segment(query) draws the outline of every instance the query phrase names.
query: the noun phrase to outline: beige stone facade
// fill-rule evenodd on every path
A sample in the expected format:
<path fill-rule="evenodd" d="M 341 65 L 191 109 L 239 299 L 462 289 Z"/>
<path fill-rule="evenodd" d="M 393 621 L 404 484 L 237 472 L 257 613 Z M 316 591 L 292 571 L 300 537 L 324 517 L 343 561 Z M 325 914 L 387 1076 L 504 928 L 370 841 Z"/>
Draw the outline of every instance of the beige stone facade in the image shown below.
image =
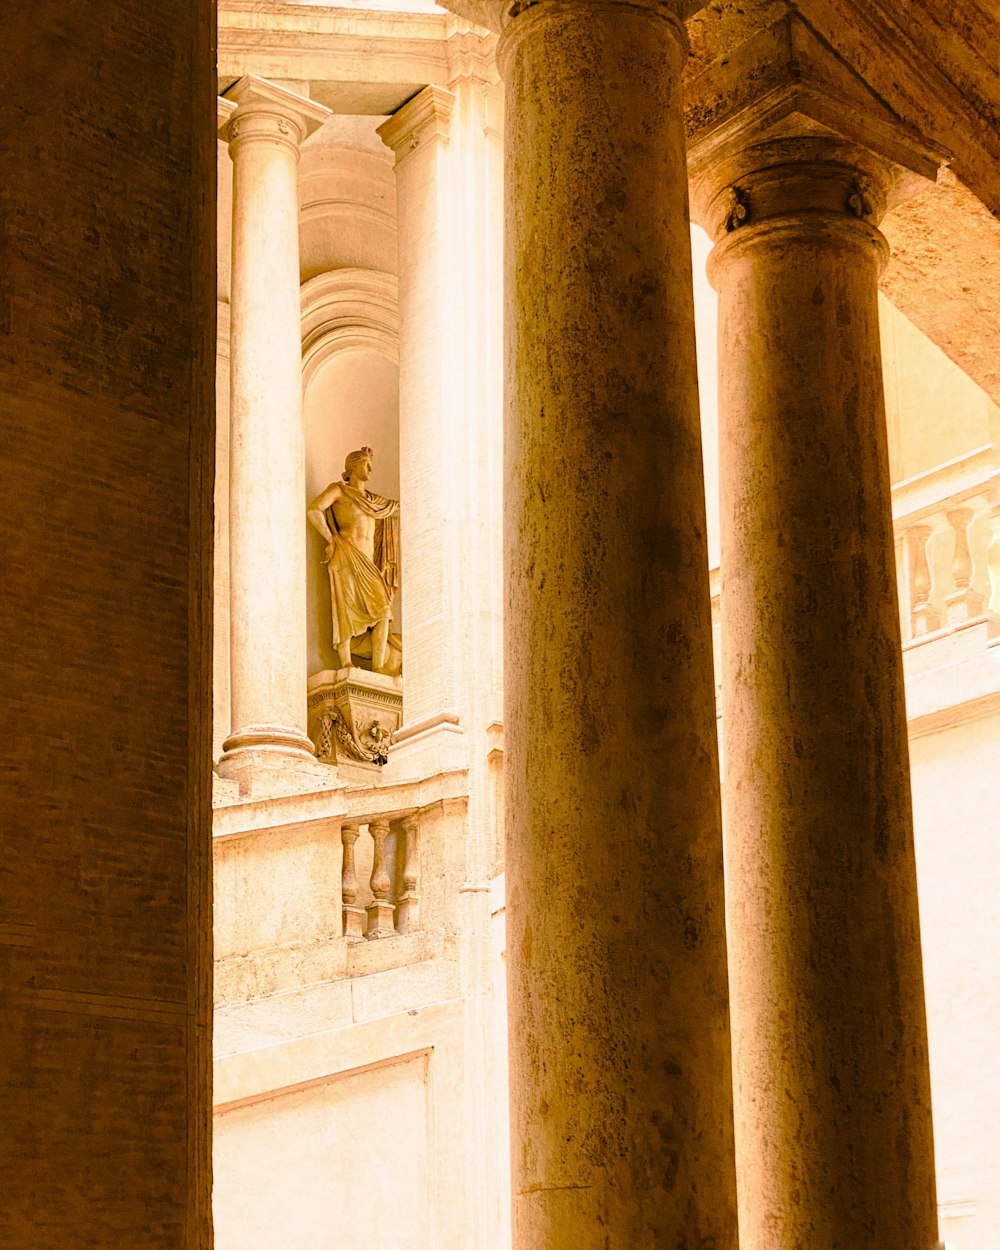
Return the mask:
<path fill-rule="evenodd" d="M 982 4 L 777 0 L 703 6 L 689 0 L 341 0 L 338 5 L 218 0 L 217 77 L 210 86 L 214 2 L 94 0 L 80 18 L 44 2 L 10 20 L 0 115 L 17 161 L 0 201 L 0 359 L 9 422 L 4 633 L 13 659 L 0 919 L 0 985 L 8 1008 L 0 1243 L 15 1250 L 329 1250 L 601 1250 L 654 1245 L 754 1250 L 995 1250 L 1000 1240 L 1000 816 L 1000 224 L 996 17 Z M 402 638 L 402 677 L 336 651 L 323 540 L 306 511 L 358 447 L 376 448 L 371 490 L 400 503 L 401 559 L 390 629 Z"/>
<path fill-rule="evenodd" d="M 505 884 L 519 904 L 513 919 L 516 1039 L 514 1193 L 544 1193 L 571 1158 L 573 1134 L 609 1133 L 619 1117 L 625 1139 L 640 1133 L 639 1120 L 629 1120 L 628 1094 L 609 1084 L 605 1102 L 591 1089 L 589 1131 L 572 1100 L 538 1120 L 537 1107 L 597 1071 L 599 1056 L 579 1049 L 583 1041 L 607 1051 L 613 1019 L 592 976 L 581 982 L 578 1004 L 570 992 L 582 960 L 609 959 L 607 983 L 620 982 L 627 964 L 618 947 L 587 937 L 589 956 L 569 938 L 581 906 L 594 922 L 611 907 L 601 849 L 614 828 L 614 816 L 592 806 L 593 846 L 577 803 L 573 820 L 535 809 L 519 777 L 537 775 L 540 796 L 575 803 L 563 750 L 582 749 L 590 699 L 625 700 L 608 722 L 609 740 L 581 754 L 581 764 L 625 777 L 633 738 L 620 732 L 630 715 L 647 724 L 639 690 L 622 684 L 619 604 L 631 597 L 637 623 L 632 645 L 646 647 L 636 676 L 651 691 L 655 645 L 637 622 L 662 617 L 663 605 L 640 607 L 630 585 L 638 573 L 627 543 L 617 555 L 600 527 L 589 557 L 565 427 L 547 434 L 531 426 L 511 449 L 506 481 L 501 472 L 503 97 L 493 36 L 431 6 L 278 9 L 253 18 L 254 45 L 248 39 L 248 12 L 235 2 L 221 7 L 222 82 L 263 72 L 333 113 L 303 145 L 299 173 L 306 494 L 314 494 L 337 473 L 345 451 L 366 443 L 378 448 L 374 489 L 402 502 L 403 575 L 394 626 L 403 636 L 402 715 L 385 768 L 342 755 L 326 786 L 249 801 L 220 791 L 216 810 L 216 1242 L 223 1247 L 361 1245 L 499 1248 L 508 1244 Z M 793 633 L 811 601 L 823 603 L 821 621 L 832 650 L 804 658 L 807 702 L 816 698 L 820 668 L 828 664 L 834 716 L 842 715 L 844 672 L 856 672 L 859 704 L 843 724 L 877 728 L 891 722 L 874 680 L 892 689 L 901 709 L 903 690 L 862 618 L 882 620 L 890 656 L 902 630 L 943 1240 L 957 1250 L 986 1250 L 1000 1223 L 991 1196 L 1000 1180 L 1000 1153 L 989 1139 L 988 1115 L 978 1110 L 976 1143 L 960 1127 L 971 1084 L 1000 1110 L 1000 1088 L 978 1052 L 1000 995 L 987 952 L 995 944 L 997 882 L 976 848 L 996 836 L 987 789 L 988 759 L 1000 726 L 1000 671 L 992 654 L 988 547 L 992 537 L 997 404 L 967 372 L 965 356 L 944 336 L 939 347 L 885 296 L 877 296 L 877 269 L 849 271 L 849 251 L 837 244 L 829 254 L 829 325 L 817 330 L 812 349 L 780 366 L 803 396 L 806 379 L 817 379 L 802 418 L 812 433 L 786 425 L 789 438 L 814 440 L 812 465 L 803 467 L 791 445 L 797 481 L 775 478 L 773 502 L 761 496 L 761 477 L 741 462 L 723 463 L 721 499 L 741 510 L 739 486 L 748 483 L 772 529 L 751 529 L 727 576 L 724 517 L 720 576 L 719 441 L 747 417 L 725 397 L 746 373 L 767 381 L 766 359 L 740 358 L 745 328 L 762 312 L 724 289 L 723 261 L 713 259 L 722 314 L 704 272 L 708 249 L 704 234 L 692 234 L 708 516 L 700 555 L 684 556 L 681 567 L 711 569 L 717 680 L 723 683 L 720 655 L 730 654 L 736 669 L 731 695 L 717 687 L 724 725 L 731 702 L 732 726 L 723 736 L 731 787 L 736 752 L 752 745 L 759 695 L 747 686 L 732 627 L 719 612 L 721 584 L 737 611 L 738 570 L 754 566 L 749 604 L 769 597 L 786 606 L 780 638 Z M 561 133 L 586 112 L 620 117 L 619 125 L 642 126 L 632 107 L 649 94 L 630 78 L 625 97 L 598 102 L 583 70 L 565 72 L 586 85 L 579 105 L 559 96 L 550 137 L 540 138 L 537 110 L 548 117 L 523 41 L 536 38 L 527 25 L 518 43 L 505 34 L 508 147 L 544 164 L 508 174 L 507 248 L 517 251 L 520 230 L 530 230 L 531 262 L 507 292 L 507 322 L 531 309 L 541 319 L 519 346 L 518 387 L 507 400 L 525 412 L 556 403 L 564 420 L 581 431 L 581 454 L 624 468 L 627 459 L 619 430 L 613 448 L 587 418 L 608 409 L 595 380 L 607 372 L 595 356 L 594 326 L 577 320 L 582 287 L 567 287 L 565 314 L 548 294 L 542 257 L 569 246 L 580 208 L 572 200 L 534 203 L 538 219 L 519 220 L 516 208 L 546 174 L 556 179 L 549 194 L 573 197 L 600 177 L 595 132 L 581 166 L 560 173 L 556 162 L 581 136 Z M 763 939 L 740 917 L 740 884 L 753 878 L 739 856 L 736 831 L 749 828 L 738 808 L 729 807 L 730 976 L 737 1012 L 737 1156 L 745 1237 L 765 1214 L 788 1147 L 782 1136 L 752 1142 L 739 1110 L 755 1098 L 748 1082 L 795 1083 L 793 1072 L 766 1079 L 750 1059 L 755 1045 L 740 987 L 751 983 Z M 852 536 L 848 481 L 823 474 L 843 445 L 838 403 L 815 351 L 825 341 L 843 362 L 847 343 L 839 309 L 866 310 L 857 324 L 857 364 L 885 405 L 870 408 L 871 470 L 844 462 L 847 475 L 872 472 L 895 542 L 882 530 Z M 858 923 L 858 965 L 845 960 L 841 944 L 829 948 L 844 986 L 855 985 L 859 1029 L 868 1029 L 898 971 L 888 966 L 871 980 L 872 1001 L 865 1006 L 858 980 L 880 921 L 857 920 L 862 881 L 871 881 L 874 908 L 904 891 L 859 863 L 857 883 L 829 857 L 836 842 L 857 862 L 843 831 L 864 823 L 877 793 L 900 821 L 905 848 L 909 821 L 906 789 L 888 801 L 884 779 L 841 791 L 857 809 L 829 816 L 832 841 L 811 873 L 836 873 L 847 910 L 842 926 Z M 634 1141 L 627 1156 L 627 1178 L 608 1182 L 622 1203 L 619 1213 L 598 1190 L 572 1192 L 553 1207 L 535 1197 L 514 1201 L 515 1245 L 549 1246 L 545 1226 L 584 1244 L 603 1220 L 633 1243 L 650 1223 L 650 1202 L 635 1189 L 639 1162 Z M 690 342 L 694 367 L 690 295 L 685 295 L 687 228 L 683 193 L 675 215 L 680 236 L 664 256 L 648 258 L 664 306 L 646 322 L 629 306 L 610 306 L 600 318 L 610 351 L 624 370 L 620 344 L 627 340 L 646 363 L 662 343 Z M 747 207 L 755 223 L 757 185 L 737 165 L 738 199 L 719 199 L 696 100 L 729 88 L 709 56 L 711 32 L 692 19 L 691 36 L 706 65 L 688 84 L 688 131 L 697 204 L 726 239 L 732 211 L 713 202 Z M 927 1052 L 913 1051 L 915 1086 L 897 1085 L 919 1162 L 866 1170 L 873 1189 L 849 1199 L 859 1217 L 888 1198 L 886 1177 L 898 1181 L 899 1204 L 923 1225 L 905 1243 L 923 1244 L 934 1212 L 916 1203 L 914 1185 L 933 1198 L 930 1146 L 920 1147 L 913 1113 L 926 1103 Z M 635 15 L 636 30 L 622 26 L 623 15 L 604 5 L 610 26 L 594 10 L 564 28 L 544 13 L 537 37 L 543 39 L 544 74 L 551 78 L 564 36 L 570 55 L 610 59 L 596 81 L 610 78 L 625 45 L 648 43 L 657 28 Z M 536 634 L 508 639 L 506 683 L 501 682 L 501 495 L 522 511 Z M 678 1064 L 700 1052 L 707 1065 L 698 1086 L 720 1078 L 720 1124 L 729 1116 L 726 1042 L 707 1044 L 710 1001 L 694 1002 L 710 985 L 702 970 L 665 1000 L 660 1040 L 680 1011 L 700 1022 L 699 1042 L 678 1037 Z M 310 729 L 316 739 L 317 709 L 331 703 L 338 675 L 327 635 L 329 602 L 312 536 L 307 581 Z M 910 236 L 924 197 L 949 193 L 933 188 L 936 153 L 901 137 L 893 148 L 873 119 L 876 148 L 911 163 L 925 180 L 897 192 L 883 227 L 889 238 Z M 784 186 L 795 185 L 789 160 L 829 159 L 834 196 L 878 195 L 868 151 L 810 138 L 800 154 L 779 151 Z M 653 454 L 657 429 L 689 417 L 654 411 L 646 431 L 635 403 L 629 409 L 635 463 L 627 487 L 647 510 L 679 465 L 674 451 L 659 465 Z M 828 1001 L 804 999 L 797 1008 L 814 1039 L 801 1045 L 861 1054 L 836 976 L 826 975 Z M 809 800 L 813 767 L 796 726 L 817 713 L 793 706 L 767 729 L 806 770 L 799 779 L 776 755 L 790 795 Z M 866 1150 L 886 1154 L 870 1117 L 882 1062 L 869 1051 L 845 1148 L 867 1133 Z M 846 628 L 837 580 L 838 551 L 867 551 L 875 563 L 859 588 L 858 624 Z M 775 234 L 776 262 L 788 266 L 792 282 L 782 303 L 771 304 L 777 330 L 803 318 L 794 310 L 798 284 L 825 283 Z M 672 148 L 634 151 L 637 188 L 645 202 L 680 159 Z M 845 753 L 843 775 L 859 777 L 869 760 L 899 750 L 864 734 L 838 737 Z M 531 381 L 530 345 L 556 335 L 566 353 L 565 373 Z M 544 608 L 534 566 L 543 542 L 553 541 L 567 584 L 546 586 L 553 608 Z M 548 1067 L 547 1084 L 531 1092 L 533 1056 L 545 1053 L 553 1028 L 579 1052 Z M 563 897 L 564 855 L 599 872 L 585 905 L 582 879 Z M 506 857 L 501 805 L 504 784 L 504 697 L 508 746 L 518 755 L 513 779 L 508 768 L 508 821 L 514 820 Z M 607 601 L 607 635 L 593 633 L 601 614 L 581 570 L 600 566 Z M 357 82 L 373 70 L 363 52 L 377 42 L 400 81 Z M 634 908 L 628 924 L 638 924 L 634 942 L 669 940 L 655 916 Z M 713 771 L 693 776 L 686 828 L 696 829 Z M 687 911 L 722 888 L 721 865 L 693 888 Z M 799 1147 L 789 1186 L 816 1184 L 808 1152 Z M 679 395 L 676 348 L 663 358 L 671 380 L 651 388 L 654 396 Z M 716 1136 L 704 1166 L 716 1179 L 733 1142 Z M 654 575 L 680 608 L 698 592 L 680 593 L 676 570 Z M 642 876 L 674 875 L 663 858 L 663 831 Z M 719 1245 L 732 1237 L 716 1185 L 712 1208 Z M 231 591 L 218 577 L 217 637 L 223 639 Z M 826 395 L 830 407 L 830 448 L 823 448 L 815 405 Z M 909 289 L 890 264 L 883 285 L 906 308 Z M 702 505 L 702 470 L 694 459 L 691 500 L 683 507 L 689 517 Z M 769 531 L 784 554 L 770 570 L 757 562 Z M 677 770 L 641 768 L 648 780 L 671 778 L 669 802 L 677 806 Z M 775 521 L 787 506 L 803 512 L 800 535 Z M 817 1169 L 836 1165 L 818 1123 Z M 579 688 L 567 675 L 569 648 L 585 666 Z M 795 49 L 815 33 L 792 20 L 788 34 Z M 753 118 L 753 101 L 725 96 L 725 107 Z M 578 388 L 584 407 L 570 422 L 564 406 Z M 821 1121 L 828 1111 L 814 1092 L 803 1095 Z M 565 828 L 569 841 L 562 852 L 552 844 L 552 828 Z M 546 1162 L 545 1132 L 554 1132 L 553 1147 L 564 1157 Z M 802 1239 L 820 1215 L 804 1205 Z M 646 1088 L 642 1104 L 658 1104 L 668 1092 Z M 552 700 L 536 701 L 555 665 Z M 228 203 L 220 197 L 220 238 L 226 239 Z M 634 982 L 651 1026 L 650 992 Z M 582 238 L 592 239 L 597 222 L 578 219 Z M 872 229 L 855 213 L 862 250 Z M 545 847 L 532 848 L 532 829 L 547 830 Z M 654 1175 L 663 1158 L 662 1144 L 650 1146 Z M 814 577 L 805 607 L 793 594 Z M 901 605 L 887 617 L 873 595 Z M 625 177 L 616 153 L 609 187 Z M 792 99 L 784 113 L 818 108 Z M 535 1140 L 538 1162 L 525 1155 L 523 1142 Z M 628 233 L 609 237 L 634 254 Z M 363 705 L 364 673 L 351 679 Z M 852 632 L 859 649 L 854 659 L 844 650 Z M 697 402 L 693 372 L 684 405 Z M 801 950 L 802 929 L 792 931 L 793 952 Z M 806 901 L 825 884 L 803 884 Z M 641 323 L 650 331 L 648 348 L 637 337 Z M 543 967 L 525 944 L 546 952 Z M 218 666 L 225 667 L 224 642 L 217 643 Z M 645 743 L 662 764 L 664 747 Z M 802 542 L 801 566 L 789 557 Z"/>

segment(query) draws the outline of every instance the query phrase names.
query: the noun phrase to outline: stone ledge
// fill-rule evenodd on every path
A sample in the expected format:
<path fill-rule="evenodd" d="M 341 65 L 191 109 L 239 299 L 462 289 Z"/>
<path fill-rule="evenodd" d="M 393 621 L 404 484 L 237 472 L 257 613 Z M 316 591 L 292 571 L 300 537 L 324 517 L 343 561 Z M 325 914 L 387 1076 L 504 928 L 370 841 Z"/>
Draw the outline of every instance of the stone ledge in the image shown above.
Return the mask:
<path fill-rule="evenodd" d="M 216 1113 L 368 1068 L 383 1065 L 423 1051 L 431 1051 L 441 1044 L 445 1035 L 462 1024 L 463 1002 L 456 998 L 424 1008 L 410 1008 L 390 1017 L 367 1021 L 217 1059 L 214 1065 L 214 1108 Z"/>

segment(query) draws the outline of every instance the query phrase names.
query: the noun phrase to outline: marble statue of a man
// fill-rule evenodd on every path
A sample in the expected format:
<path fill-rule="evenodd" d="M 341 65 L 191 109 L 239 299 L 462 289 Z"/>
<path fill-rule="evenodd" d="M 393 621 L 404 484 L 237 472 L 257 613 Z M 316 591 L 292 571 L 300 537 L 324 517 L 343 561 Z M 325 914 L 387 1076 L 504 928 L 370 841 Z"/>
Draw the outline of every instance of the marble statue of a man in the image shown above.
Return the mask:
<path fill-rule="evenodd" d="M 370 645 L 373 671 L 398 675 L 401 668 L 401 650 L 398 637 L 389 634 L 393 597 L 398 583 L 399 503 L 368 491 L 373 459 L 372 448 L 364 447 L 347 455 L 342 482 L 334 482 L 312 502 L 308 511 L 309 520 L 326 541 L 325 559 L 328 566 L 332 605 L 332 636 L 342 669 L 352 665 L 351 653 L 366 654 Z"/>

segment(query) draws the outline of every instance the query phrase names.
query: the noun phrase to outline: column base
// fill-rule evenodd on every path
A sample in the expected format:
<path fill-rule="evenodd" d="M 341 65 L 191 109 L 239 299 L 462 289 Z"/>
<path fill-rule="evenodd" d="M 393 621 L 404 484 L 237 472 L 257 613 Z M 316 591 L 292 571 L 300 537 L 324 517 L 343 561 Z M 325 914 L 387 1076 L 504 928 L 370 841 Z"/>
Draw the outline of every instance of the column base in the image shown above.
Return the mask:
<path fill-rule="evenodd" d="M 343 918 L 343 935 L 349 942 L 359 942 L 364 940 L 365 934 L 365 909 L 344 903 L 342 910 Z"/>
<path fill-rule="evenodd" d="M 982 614 L 984 603 L 983 596 L 969 588 L 960 588 L 945 597 L 945 622 L 949 625 L 959 624 L 974 619 Z"/>
<path fill-rule="evenodd" d="M 408 892 L 398 899 L 396 921 L 396 932 L 401 933 L 413 932 L 419 929 L 419 899 L 416 893 Z"/>
<path fill-rule="evenodd" d="M 215 770 L 222 780 L 238 784 L 240 800 L 267 798 L 326 789 L 335 786 L 338 780 L 336 767 L 317 761 L 312 743 L 303 733 L 285 726 L 250 726 L 231 735 L 224 744 L 224 752 Z"/>
<path fill-rule="evenodd" d="M 373 900 L 366 909 L 368 918 L 368 922 L 365 935 L 368 940 L 375 940 L 395 936 L 396 932 L 393 922 L 393 916 L 395 909 L 393 904 L 385 901 Z"/>

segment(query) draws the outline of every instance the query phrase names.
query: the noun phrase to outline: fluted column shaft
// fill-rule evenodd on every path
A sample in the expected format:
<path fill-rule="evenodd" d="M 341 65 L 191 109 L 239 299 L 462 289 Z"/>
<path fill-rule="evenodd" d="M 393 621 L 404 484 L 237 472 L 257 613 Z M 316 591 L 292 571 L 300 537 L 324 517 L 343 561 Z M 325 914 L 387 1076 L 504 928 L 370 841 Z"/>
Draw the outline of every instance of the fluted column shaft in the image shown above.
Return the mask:
<path fill-rule="evenodd" d="M 714 174 L 716 190 L 708 214 L 718 241 L 708 269 L 719 294 L 725 778 L 727 868 L 741 1242 L 752 1250 L 930 1249 L 936 1240 L 932 1131 L 903 687 L 877 304 L 878 276 L 888 250 L 877 228 L 886 194 L 872 157 L 836 140 L 798 140 L 752 147 Z"/>
<path fill-rule="evenodd" d="M 709 599 L 680 82 L 686 43 L 681 25 L 661 3 L 544 2 L 514 9 L 498 50 L 506 87 L 506 179 L 505 684 L 509 1013 L 515 1250 L 597 1250 L 609 1246 L 735 1246 L 735 1204 L 721 841 Z"/>
<path fill-rule="evenodd" d="M 231 321 L 230 568 L 232 729 L 220 771 L 231 771 L 240 753 L 266 751 L 306 757 L 314 754 L 306 732 L 306 613 L 304 444 L 301 411 L 301 372 L 297 168 L 300 143 L 329 111 L 279 87 L 248 76 L 228 92 L 239 106 L 225 127 L 234 167 Z"/>

